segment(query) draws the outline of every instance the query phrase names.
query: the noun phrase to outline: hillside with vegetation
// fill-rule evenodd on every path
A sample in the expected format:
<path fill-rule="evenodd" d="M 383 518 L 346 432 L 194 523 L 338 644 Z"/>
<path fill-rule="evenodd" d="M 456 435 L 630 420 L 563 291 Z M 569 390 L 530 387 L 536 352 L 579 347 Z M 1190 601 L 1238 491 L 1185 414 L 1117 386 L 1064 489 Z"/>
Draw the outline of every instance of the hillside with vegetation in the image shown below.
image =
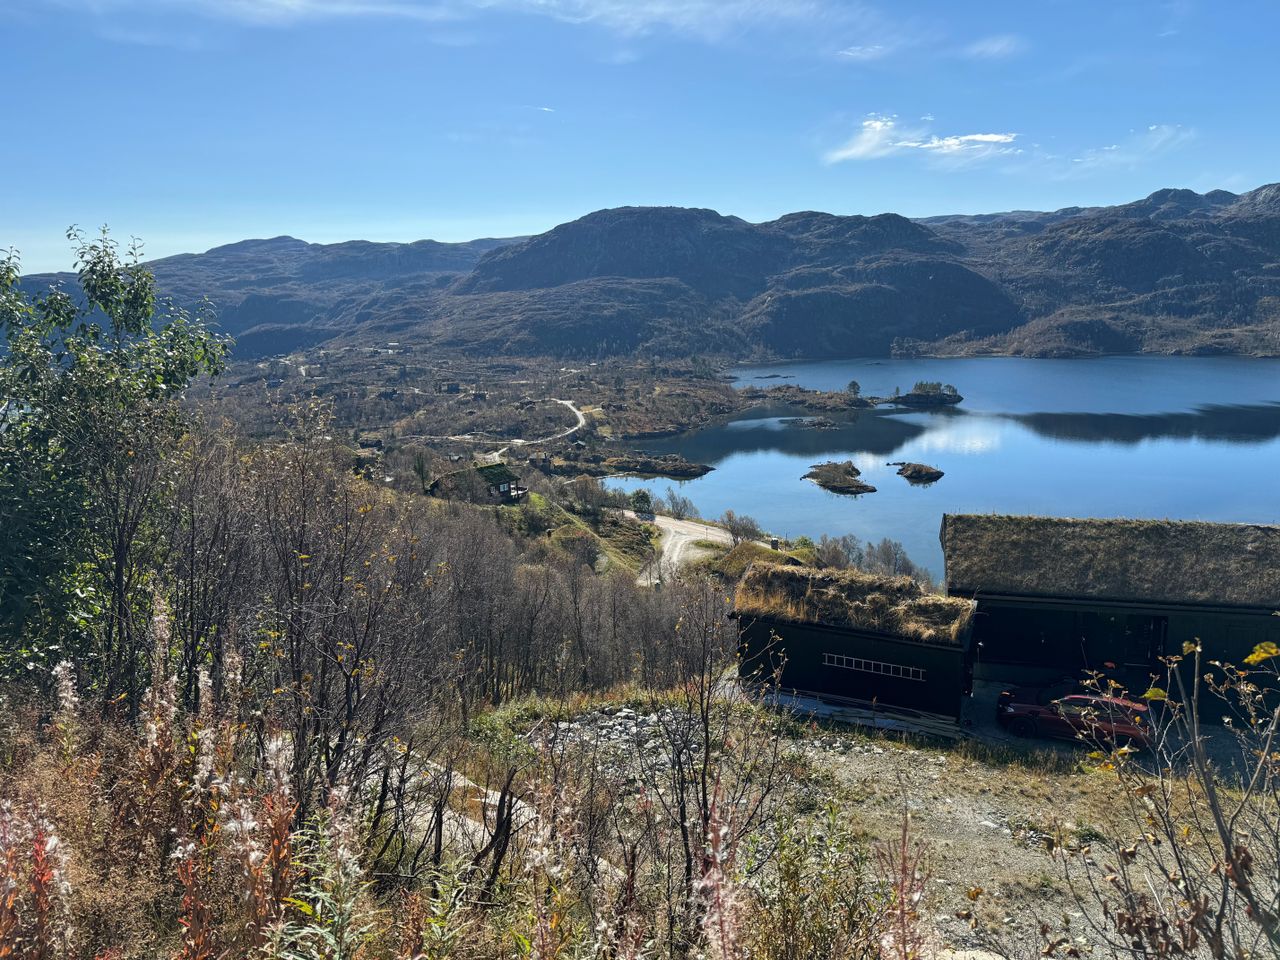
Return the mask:
<path fill-rule="evenodd" d="M 909 220 L 891 213 L 870 217 L 804 212 L 757 224 L 701 209 L 632 207 L 599 211 L 531 238 L 450 243 L 312 245 L 288 237 L 238 243 L 201 254 L 166 258 L 152 264 L 161 289 L 189 309 L 206 293 L 242 358 L 278 354 L 317 344 L 408 342 L 477 355 L 589 358 L 705 355 L 729 358 L 868 356 L 922 352 L 1062 356 L 1128 352 L 1277 354 L 1280 343 L 1280 184 L 1241 194 L 1167 189 L 1123 206 Z M 54 276 L 26 280 L 28 290 L 46 289 Z"/>
<path fill-rule="evenodd" d="M 800 960 L 930 960 L 976 956 L 1260 956 L 1280 943 L 1274 701 L 1280 650 L 1263 643 L 1240 668 L 1206 664 L 1206 696 L 1235 719 L 1234 760 L 1207 759 L 1193 701 L 1169 679 L 1144 695 L 1166 711 L 1151 754 L 1100 742 L 1061 751 L 852 731 L 787 706 L 769 677 L 738 685 L 733 598 L 743 611 L 948 637 L 971 615 L 968 603 L 939 598 L 896 543 L 844 537 L 767 544 L 756 522 L 726 510 L 700 563 L 649 585 L 656 511 L 688 519 L 696 508 L 675 490 L 620 501 L 591 477 L 528 476 L 522 495 L 495 501 L 479 484 L 451 499 L 427 495 L 435 468 L 484 479 L 473 463 L 389 453 L 373 470 L 333 401 L 261 402 L 275 429 L 260 431 L 193 400 L 193 383 L 223 375 L 228 344 L 192 314 L 157 297 L 155 277 L 105 237 L 77 239 L 79 297 L 26 297 L 13 259 L 0 263 L 0 517 L 0 957 L 16 960 L 509 960 Z"/>

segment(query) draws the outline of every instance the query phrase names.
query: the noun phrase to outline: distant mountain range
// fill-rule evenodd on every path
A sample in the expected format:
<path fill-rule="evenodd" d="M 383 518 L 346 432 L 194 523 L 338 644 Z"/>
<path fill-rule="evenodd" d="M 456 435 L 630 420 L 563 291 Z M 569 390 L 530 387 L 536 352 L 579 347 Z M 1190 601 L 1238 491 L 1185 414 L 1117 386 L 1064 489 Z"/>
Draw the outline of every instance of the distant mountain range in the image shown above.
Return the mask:
<path fill-rule="evenodd" d="M 629 208 L 602 210 L 530 238 L 438 242 L 309 244 L 289 237 L 248 241 L 151 262 L 161 289 L 183 304 L 208 295 L 242 357 L 270 355 L 322 343 L 403 341 L 484 354 L 577 357 L 702 354 L 729 357 L 819 357 L 921 352 L 1065 356 L 1125 352 L 1280 354 L 1280 183 L 1242 194 L 1166 189 L 1124 206 L 908 219 L 891 213 L 870 217 L 801 212 L 759 225 L 699 208 Z M 30 290 L 75 281 L 68 275 L 37 275 L 23 279 Z"/>

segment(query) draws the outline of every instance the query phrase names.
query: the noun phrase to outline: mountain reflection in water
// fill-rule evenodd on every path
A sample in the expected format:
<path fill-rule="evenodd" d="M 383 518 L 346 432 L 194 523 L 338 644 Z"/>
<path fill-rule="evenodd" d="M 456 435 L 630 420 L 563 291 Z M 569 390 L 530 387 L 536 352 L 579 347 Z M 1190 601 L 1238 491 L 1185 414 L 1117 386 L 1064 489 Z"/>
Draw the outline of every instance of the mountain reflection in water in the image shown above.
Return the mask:
<path fill-rule="evenodd" d="M 1184 412 L 1157 414 L 1037 413 L 1004 415 L 1028 427 L 1040 435 L 1060 440 L 1090 442 L 1133 443 L 1162 438 L 1198 439 L 1234 443 L 1254 443 L 1280 438 L 1280 403 L 1257 405 L 1211 405 Z"/>
<path fill-rule="evenodd" d="M 841 454 L 855 449 L 871 455 L 894 457 L 910 443 L 929 433 L 956 433 L 960 420 L 971 438 L 981 434 L 985 425 L 996 431 L 999 421 L 1012 421 L 1045 438 L 1067 442 L 1136 444 L 1157 439 L 1194 439 L 1246 445 L 1280 438 L 1280 404 L 1205 406 L 1191 411 L 1160 414 L 1070 413 L 1015 413 L 972 414 L 962 409 L 947 409 L 926 413 L 877 410 L 848 414 L 825 430 L 786 420 L 805 420 L 806 411 L 787 408 L 762 408 L 745 417 L 714 424 L 686 434 L 648 442 L 647 447 L 654 453 L 678 453 L 695 461 L 714 465 L 732 454 L 768 451 L 817 457 Z"/>

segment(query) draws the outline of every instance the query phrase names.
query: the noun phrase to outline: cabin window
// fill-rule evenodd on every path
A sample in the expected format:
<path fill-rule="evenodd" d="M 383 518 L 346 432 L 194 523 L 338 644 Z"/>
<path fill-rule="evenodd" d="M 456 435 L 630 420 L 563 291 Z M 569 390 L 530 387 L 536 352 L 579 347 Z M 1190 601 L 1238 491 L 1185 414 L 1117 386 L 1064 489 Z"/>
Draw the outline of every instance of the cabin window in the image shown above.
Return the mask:
<path fill-rule="evenodd" d="M 925 671 L 921 668 L 830 653 L 823 653 L 823 665 L 921 682 L 925 681 Z"/>

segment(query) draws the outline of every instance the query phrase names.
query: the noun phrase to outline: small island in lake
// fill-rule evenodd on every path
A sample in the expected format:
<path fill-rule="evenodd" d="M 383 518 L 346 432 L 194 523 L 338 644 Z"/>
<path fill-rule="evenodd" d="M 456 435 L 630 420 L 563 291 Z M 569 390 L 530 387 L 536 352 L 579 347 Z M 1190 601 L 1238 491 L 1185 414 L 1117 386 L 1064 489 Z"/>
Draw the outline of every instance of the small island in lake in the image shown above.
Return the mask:
<path fill-rule="evenodd" d="M 820 417 L 795 417 L 783 418 L 779 420 L 780 424 L 803 429 L 820 429 L 827 430 L 836 428 L 835 422 L 828 418 L 819 416 Z"/>
<path fill-rule="evenodd" d="M 625 474 L 643 477 L 662 477 L 679 480 L 687 480 L 703 476 L 714 468 L 708 465 L 692 462 L 677 454 L 651 455 L 642 453 L 606 457 L 602 463 L 606 472 L 612 474 Z"/>
<path fill-rule="evenodd" d="M 791 406 L 818 414 L 837 413 L 874 407 L 880 401 L 862 397 L 855 381 L 846 390 L 836 391 L 813 390 L 794 384 L 781 384 L 766 388 L 755 386 L 744 387 L 737 393 L 744 406 L 762 404 Z"/>
<path fill-rule="evenodd" d="M 616 455 L 607 455 L 592 451 L 570 447 L 553 458 L 533 462 L 537 466 L 550 473 L 563 476 L 576 477 L 584 475 L 595 477 L 626 475 L 642 477 L 660 477 L 678 480 L 686 480 L 700 477 L 714 469 L 709 465 L 692 462 L 677 454 L 620 453 Z"/>
<path fill-rule="evenodd" d="M 937 481 L 945 475 L 943 471 L 928 465 L 912 462 L 892 462 L 887 465 L 899 467 L 897 473 L 913 484 L 922 485 L 927 485 Z"/>
<path fill-rule="evenodd" d="M 880 400 L 883 404 L 916 407 L 952 406 L 961 403 L 964 399 L 953 385 L 929 381 L 918 381 L 911 391 Z"/>
<path fill-rule="evenodd" d="M 811 479 L 824 489 L 834 493 L 850 495 L 855 495 L 876 492 L 875 487 L 860 480 L 860 471 L 851 461 L 833 462 L 813 465 L 810 471 L 804 475 L 804 479 Z"/>

